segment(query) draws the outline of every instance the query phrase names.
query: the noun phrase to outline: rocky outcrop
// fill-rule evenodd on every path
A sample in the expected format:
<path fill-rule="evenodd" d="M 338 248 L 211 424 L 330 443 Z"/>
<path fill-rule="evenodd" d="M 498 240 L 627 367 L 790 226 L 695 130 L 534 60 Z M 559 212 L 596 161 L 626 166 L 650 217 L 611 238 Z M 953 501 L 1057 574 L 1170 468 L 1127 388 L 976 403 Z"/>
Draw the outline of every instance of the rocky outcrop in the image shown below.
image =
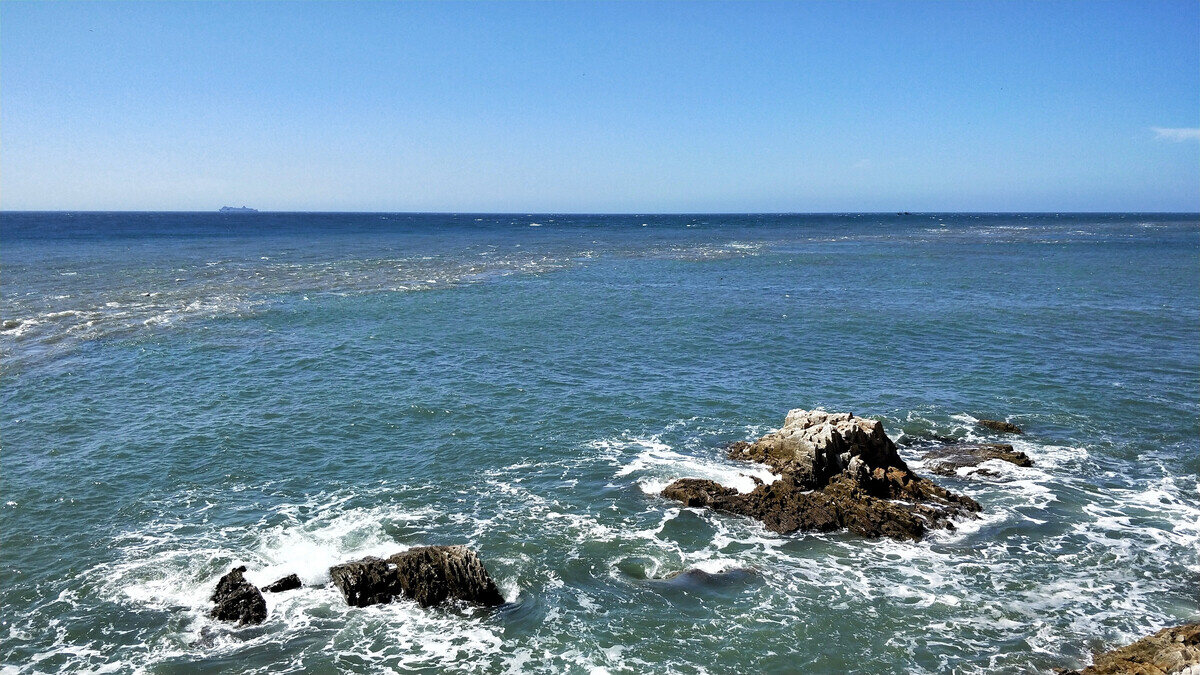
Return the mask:
<path fill-rule="evenodd" d="M 1024 434 L 1023 430 L 1016 425 L 1005 421 L 1001 421 L 984 419 L 981 419 L 976 422 L 977 425 L 1002 433 L 1017 434 Z"/>
<path fill-rule="evenodd" d="M 1065 671 L 1064 675 L 1200 675 L 1200 622 L 1162 630 L 1130 645 L 1096 655 L 1093 665 L 1078 671 Z"/>
<path fill-rule="evenodd" d="M 780 478 L 744 494 L 709 480 L 679 479 L 664 489 L 662 495 L 693 507 L 707 507 L 756 518 L 772 531 L 784 533 L 799 531 L 830 531 L 844 528 L 868 536 L 887 536 L 900 539 L 918 539 L 932 528 L 953 528 L 952 518 L 967 515 L 980 510 L 980 506 L 968 497 L 954 494 L 913 473 L 901 458 L 879 422 L 856 417 L 849 413 L 797 410 L 789 411 L 783 427 L 751 443 L 730 444 L 728 451 L 730 458 L 764 463 Z"/>
<path fill-rule="evenodd" d="M 932 472 L 939 475 L 954 476 L 958 475 L 958 469 L 977 466 L 986 461 L 996 459 L 1009 462 L 1019 467 L 1029 467 L 1033 465 L 1032 460 L 1023 452 L 1014 450 L 1011 444 L 955 444 L 932 449 L 925 454 L 925 466 Z M 985 468 L 974 472 L 988 477 L 996 473 Z"/>
<path fill-rule="evenodd" d="M 269 585 L 262 587 L 262 592 L 282 592 L 297 589 L 302 587 L 302 583 L 297 574 L 291 574 L 277 580 Z"/>
<path fill-rule="evenodd" d="M 335 566 L 330 569 L 331 579 L 350 605 L 360 607 L 380 603 L 387 603 L 398 597 L 413 599 L 423 607 L 438 605 L 449 600 L 455 600 L 487 606 L 496 606 L 504 603 L 503 598 L 477 554 L 464 546 L 428 546 L 411 549 L 384 559 L 371 557 Z"/>
<path fill-rule="evenodd" d="M 239 625 L 258 624 L 263 622 L 267 615 L 266 603 L 259 589 L 244 578 L 245 565 L 233 569 L 220 579 L 214 592 L 209 599 L 217 605 L 210 612 L 211 617 L 224 621 L 235 622 Z"/>
<path fill-rule="evenodd" d="M 391 602 L 393 598 L 403 593 L 398 579 L 394 573 L 394 566 L 382 559 L 370 556 L 359 560 L 341 564 L 330 568 L 331 581 L 341 592 L 349 605 L 359 607 Z"/>

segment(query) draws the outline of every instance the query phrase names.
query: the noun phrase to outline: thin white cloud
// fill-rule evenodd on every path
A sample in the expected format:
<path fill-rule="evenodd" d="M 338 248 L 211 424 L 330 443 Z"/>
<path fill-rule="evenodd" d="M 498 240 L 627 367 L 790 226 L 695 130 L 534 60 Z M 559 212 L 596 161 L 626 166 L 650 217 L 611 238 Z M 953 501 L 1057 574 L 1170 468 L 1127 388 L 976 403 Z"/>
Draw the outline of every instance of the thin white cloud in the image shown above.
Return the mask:
<path fill-rule="evenodd" d="M 1177 142 L 1200 140 L 1200 128 L 1172 128 L 1152 127 L 1151 129 L 1154 131 L 1158 140 L 1165 140 Z"/>

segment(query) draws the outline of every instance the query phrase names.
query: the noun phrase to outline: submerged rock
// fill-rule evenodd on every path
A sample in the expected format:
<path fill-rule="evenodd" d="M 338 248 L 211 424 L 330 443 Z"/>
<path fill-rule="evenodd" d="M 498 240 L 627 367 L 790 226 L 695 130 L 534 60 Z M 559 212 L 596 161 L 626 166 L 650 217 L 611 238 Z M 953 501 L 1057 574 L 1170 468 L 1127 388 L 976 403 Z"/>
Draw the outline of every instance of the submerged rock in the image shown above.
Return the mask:
<path fill-rule="evenodd" d="M 733 567 L 714 572 L 710 572 L 697 568 L 691 568 L 673 573 L 660 579 L 653 579 L 652 582 L 669 586 L 689 589 L 716 588 L 745 583 L 754 579 L 758 576 L 758 571 L 752 568 L 742 567 Z"/>
<path fill-rule="evenodd" d="M 706 479 L 678 479 L 663 490 L 662 495 L 693 507 L 707 507 L 756 518 L 774 532 L 829 531 L 845 528 L 867 536 L 887 536 L 900 539 L 919 539 L 930 528 L 954 529 L 951 519 L 981 510 L 979 505 L 968 497 L 954 494 L 913 473 L 900 457 L 879 422 L 856 417 L 851 414 L 798 410 L 789 411 L 784 426 L 752 443 L 735 443 L 727 447 L 730 458 L 764 463 L 781 478 L 745 494 Z"/>
<path fill-rule="evenodd" d="M 1065 671 L 1064 675 L 1200 675 L 1200 622 L 1162 630 L 1130 645 L 1099 654 L 1094 657 L 1094 664 L 1079 671 Z"/>
<path fill-rule="evenodd" d="M 297 574 L 290 574 L 266 586 L 262 587 L 261 591 L 268 592 L 280 592 L 297 589 L 302 587 L 302 583 Z"/>
<path fill-rule="evenodd" d="M 1002 433 L 1019 434 L 1024 434 L 1023 430 L 1014 424 L 1005 421 L 1001 421 L 984 419 L 981 419 L 976 422 L 977 425 Z"/>
<path fill-rule="evenodd" d="M 956 444 L 932 449 L 925 454 L 926 466 L 931 472 L 941 475 L 955 476 L 959 468 L 974 467 L 988 460 L 997 459 L 1009 462 L 1019 467 L 1029 467 L 1033 465 L 1032 461 L 1024 452 L 1014 450 L 1011 444 Z M 977 472 L 989 476 L 995 473 L 982 468 Z"/>
<path fill-rule="evenodd" d="M 217 605 L 211 610 L 210 615 L 219 620 L 235 622 L 239 625 L 260 624 L 265 620 L 267 613 L 266 603 L 259 589 L 244 578 L 245 565 L 233 569 L 220 579 L 214 592 L 209 599 Z"/>
<path fill-rule="evenodd" d="M 350 605 L 359 607 L 380 603 L 387 603 L 398 597 L 405 597 L 415 600 L 423 607 L 438 605 L 448 600 L 457 600 L 487 606 L 496 606 L 504 603 L 503 598 L 477 554 L 464 546 L 428 546 L 411 549 L 384 559 L 372 557 L 335 566 L 330 569 L 330 577 Z"/>

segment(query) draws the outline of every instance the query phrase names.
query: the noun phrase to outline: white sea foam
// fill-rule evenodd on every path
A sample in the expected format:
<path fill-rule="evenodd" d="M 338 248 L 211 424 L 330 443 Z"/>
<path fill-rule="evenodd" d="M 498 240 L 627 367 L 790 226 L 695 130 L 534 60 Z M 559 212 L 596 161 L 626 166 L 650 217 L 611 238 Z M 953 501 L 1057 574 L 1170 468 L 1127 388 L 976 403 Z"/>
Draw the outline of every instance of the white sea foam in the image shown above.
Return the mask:
<path fill-rule="evenodd" d="M 704 458 L 678 452 L 656 438 L 632 438 L 604 442 L 623 450 L 637 453 L 617 470 L 614 477 L 638 475 L 638 483 L 645 494 L 657 494 L 674 480 L 681 478 L 695 478 L 710 479 L 744 493 L 750 493 L 757 485 L 755 478 L 764 483 L 771 483 L 778 479 L 777 475 L 770 472 L 765 466 L 715 458 Z"/>
<path fill-rule="evenodd" d="M 730 648 L 746 648 L 736 629 L 778 623 L 802 635 L 817 609 L 876 621 L 899 611 L 908 614 L 906 629 L 890 635 L 887 650 L 900 654 L 937 647 L 940 663 L 906 662 L 908 673 L 1034 671 L 1035 656 L 1063 666 L 1063 654 L 1078 654 L 1102 625 L 1106 641 L 1129 641 L 1174 619 L 1164 602 L 1163 582 L 1145 576 L 1148 569 L 1200 570 L 1196 558 L 1200 521 L 1195 477 L 1165 476 L 1101 491 L 1089 483 L 1088 449 L 1042 442 L 1032 435 L 1012 441 L 1036 461 L 1031 468 L 986 463 L 1002 474 L 998 480 L 946 478 L 985 505 L 981 519 L 961 521 L 956 532 L 936 532 L 920 543 L 864 539 L 843 533 L 775 535 L 751 519 L 695 509 L 639 494 L 660 482 L 695 475 L 734 485 L 751 466 L 725 459 L 712 442 L 678 442 L 712 430 L 713 421 L 690 417 L 650 433 L 627 433 L 585 444 L 562 458 L 530 459 L 479 472 L 479 495 L 463 493 L 459 509 L 397 507 L 385 489 L 324 494 L 273 508 L 256 528 L 205 526 L 196 534 L 196 522 L 159 522 L 116 538 L 117 561 L 85 572 L 78 589 L 65 589 L 50 601 L 67 608 L 85 604 L 88 586 L 136 611 L 154 610 L 182 619 L 179 629 L 147 640 L 143 650 L 118 656 L 106 643 L 78 643 L 61 630 L 56 648 L 39 657 L 60 659 L 65 669 L 92 670 L 136 663 L 148 668 L 167 660 L 232 656 L 278 643 L 307 644 L 277 668 L 303 669 L 305 659 L 329 648 L 362 661 L 367 670 L 437 669 L 530 672 L 606 669 L 613 672 L 699 669 L 690 661 L 648 662 L 637 638 L 622 632 L 623 622 L 645 609 L 648 601 L 621 602 L 585 586 L 593 575 L 624 596 L 647 592 L 645 580 L 690 568 L 718 572 L 739 566 L 757 569 L 756 581 L 707 619 L 700 632 L 730 636 Z M 482 613 L 428 612 L 406 603 L 363 609 L 348 608 L 331 586 L 316 588 L 329 564 L 369 554 L 386 554 L 402 548 L 383 523 L 401 524 L 409 531 L 449 525 L 471 537 L 496 536 L 536 543 L 486 556 L 506 599 L 544 610 L 539 631 L 506 633 L 505 621 Z M 247 577 L 260 584 L 294 571 L 310 584 L 301 590 L 266 596 L 270 615 L 263 631 L 232 629 L 207 618 L 207 595 L 220 574 L 241 561 L 250 567 Z M 605 483 L 636 499 L 608 502 L 579 492 Z M 61 629 L 19 620 L 8 627 L 11 635 Z M 204 495 L 187 496 L 189 507 L 201 512 L 211 504 Z M 1030 648 L 997 652 L 994 645 L 1024 641 Z M 1088 497 L 1078 509 L 1068 509 L 1068 492 Z"/>

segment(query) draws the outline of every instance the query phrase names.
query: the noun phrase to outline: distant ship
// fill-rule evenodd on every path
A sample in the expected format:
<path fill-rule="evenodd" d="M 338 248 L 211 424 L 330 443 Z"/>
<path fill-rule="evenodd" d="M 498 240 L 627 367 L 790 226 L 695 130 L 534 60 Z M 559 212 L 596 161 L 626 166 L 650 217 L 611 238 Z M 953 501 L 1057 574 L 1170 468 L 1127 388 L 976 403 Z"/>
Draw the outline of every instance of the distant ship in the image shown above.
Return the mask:
<path fill-rule="evenodd" d="M 244 205 L 240 207 L 223 206 L 219 210 L 219 212 L 226 213 L 251 213 L 258 212 L 258 210 Z"/>

